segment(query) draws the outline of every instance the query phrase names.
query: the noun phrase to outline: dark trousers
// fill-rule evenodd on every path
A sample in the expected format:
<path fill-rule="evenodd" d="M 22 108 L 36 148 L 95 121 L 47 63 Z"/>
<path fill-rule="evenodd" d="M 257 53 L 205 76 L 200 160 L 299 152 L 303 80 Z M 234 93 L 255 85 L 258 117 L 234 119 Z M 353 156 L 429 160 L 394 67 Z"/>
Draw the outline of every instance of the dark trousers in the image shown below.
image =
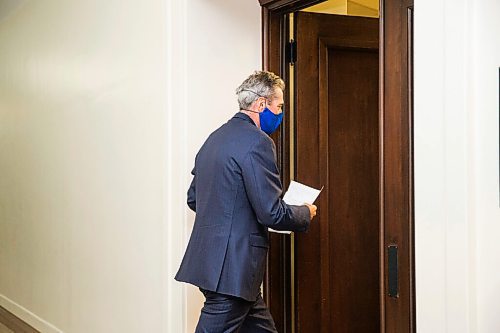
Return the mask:
<path fill-rule="evenodd" d="M 200 289 L 205 296 L 206 300 L 202 309 L 197 327 L 195 333 L 229 333 L 233 332 L 244 333 L 253 333 L 270 332 L 277 333 L 274 322 L 270 313 L 260 294 L 255 302 L 247 301 L 241 298 L 217 293 Z"/>

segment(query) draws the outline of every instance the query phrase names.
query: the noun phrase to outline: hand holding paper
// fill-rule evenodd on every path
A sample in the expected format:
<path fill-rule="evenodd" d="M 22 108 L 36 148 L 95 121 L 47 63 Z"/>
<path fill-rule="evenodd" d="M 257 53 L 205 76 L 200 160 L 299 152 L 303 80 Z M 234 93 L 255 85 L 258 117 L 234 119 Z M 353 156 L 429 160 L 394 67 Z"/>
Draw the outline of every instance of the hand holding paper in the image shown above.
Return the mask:
<path fill-rule="evenodd" d="M 304 204 L 309 208 L 310 214 L 310 219 L 312 220 L 316 215 L 317 207 L 316 205 L 312 205 L 307 203 Z"/>
<path fill-rule="evenodd" d="M 316 199 L 319 195 L 322 189 L 318 190 L 295 181 L 291 181 L 288 191 L 284 195 L 283 199 L 287 204 L 292 205 L 301 205 L 308 204 L 312 205 Z M 279 231 L 269 228 L 269 232 L 273 232 L 289 234 L 292 232 L 290 231 Z"/>

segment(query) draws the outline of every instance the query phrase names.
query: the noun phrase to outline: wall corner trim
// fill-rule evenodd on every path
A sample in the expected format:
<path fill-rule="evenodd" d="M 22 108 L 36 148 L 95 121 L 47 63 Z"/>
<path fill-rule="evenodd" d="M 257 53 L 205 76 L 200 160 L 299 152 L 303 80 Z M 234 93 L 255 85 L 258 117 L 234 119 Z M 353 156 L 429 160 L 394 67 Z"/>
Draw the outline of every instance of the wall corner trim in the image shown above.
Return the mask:
<path fill-rule="evenodd" d="M 188 19 L 187 10 L 187 3 L 183 1 L 167 1 L 167 55 L 167 85 L 166 89 L 167 101 L 165 121 L 166 131 L 164 138 L 166 145 L 165 159 L 164 163 L 166 167 L 163 185 L 166 195 L 166 206 L 164 211 L 163 228 L 163 254 L 165 258 L 163 272 L 165 287 L 163 296 L 165 310 L 163 326 L 164 332 L 187 332 L 187 298 L 185 285 L 173 280 L 185 247 L 185 240 L 187 217 L 185 199 L 178 194 L 186 192 L 186 148 L 188 136 L 187 129 L 187 74 L 188 70 L 186 57 L 187 53 L 187 23 Z"/>
<path fill-rule="evenodd" d="M 8 311 L 34 328 L 38 330 L 43 333 L 64 333 L 64 332 L 52 324 L 38 316 L 34 313 L 20 305 L 15 302 L 4 295 L 0 294 L 0 306 L 4 308 Z"/>

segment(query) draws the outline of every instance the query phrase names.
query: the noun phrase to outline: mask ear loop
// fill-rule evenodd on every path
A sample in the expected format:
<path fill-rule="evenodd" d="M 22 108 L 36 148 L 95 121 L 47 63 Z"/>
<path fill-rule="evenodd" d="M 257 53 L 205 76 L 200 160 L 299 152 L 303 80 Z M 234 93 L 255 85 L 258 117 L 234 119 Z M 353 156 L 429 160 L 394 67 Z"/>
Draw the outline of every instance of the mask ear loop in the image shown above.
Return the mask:
<path fill-rule="evenodd" d="M 243 91 L 247 91 L 256 94 L 258 96 L 263 98 L 267 101 L 268 101 L 268 98 L 254 91 L 246 89 L 241 90 Z M 246 109 L 241 109 L 239 110 L 249 111 L 255 113 L 260 113 L 264 111 L 267 106 L 262 104 L 260 104 L 260 107 L 263 108 L 261 112 L 258 112 Z M 267 102 L 265 103 L 267 104 Z"/>

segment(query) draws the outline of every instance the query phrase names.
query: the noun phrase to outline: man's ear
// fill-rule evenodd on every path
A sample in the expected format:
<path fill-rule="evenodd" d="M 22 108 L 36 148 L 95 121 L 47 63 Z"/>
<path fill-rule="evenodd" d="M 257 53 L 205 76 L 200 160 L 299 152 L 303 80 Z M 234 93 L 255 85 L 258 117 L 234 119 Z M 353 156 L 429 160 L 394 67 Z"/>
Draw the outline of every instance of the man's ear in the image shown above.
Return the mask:
<path fill-rule="evenodd" d="M 261 97 L 260 96 L 261 100 L 260 104 L 259 104 L 261 108 L 264 108 L 265 106 L 265 98 Z"/>

